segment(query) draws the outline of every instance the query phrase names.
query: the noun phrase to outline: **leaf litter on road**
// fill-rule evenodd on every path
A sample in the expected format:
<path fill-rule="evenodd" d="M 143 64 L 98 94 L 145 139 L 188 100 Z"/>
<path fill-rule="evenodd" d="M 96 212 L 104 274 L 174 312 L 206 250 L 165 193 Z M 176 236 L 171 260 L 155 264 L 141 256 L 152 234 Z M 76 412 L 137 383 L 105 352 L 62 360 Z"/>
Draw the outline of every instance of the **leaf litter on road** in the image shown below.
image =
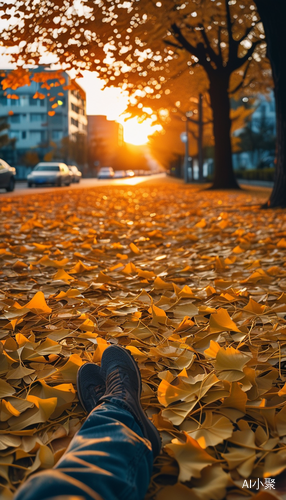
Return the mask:
<path fill-rule="evenodd" d="M 129 349 L 139 365 L 143 381 L 142 402 L 144 408 L 160 431 L 164 448 L 154 465 L 154 472 L 147 497 L 168 500 L 178 499 L 231 500 L 249 497 L 260 499 L 285 498 L 278 489 L 286 464 L 286 214 L 283 210 L 259 211 L 259 198 L 251 192 L 210 192 L 169 182 L 148 184 L 64 191 L 1 199 L 0 266 L 0 475 L 1 499 L 11 499 L 15 490 L 28 476 L 38 470 L 52 467 L 62 455 L 85 418 L 77 397 L 75 381 L 78 368 L 87 361 L 100 364 L 102 353 L 110 344 L 119 344 Z M 269 491 L 243 488 L 244 481 L 276 477 L 276 489 Z"/>

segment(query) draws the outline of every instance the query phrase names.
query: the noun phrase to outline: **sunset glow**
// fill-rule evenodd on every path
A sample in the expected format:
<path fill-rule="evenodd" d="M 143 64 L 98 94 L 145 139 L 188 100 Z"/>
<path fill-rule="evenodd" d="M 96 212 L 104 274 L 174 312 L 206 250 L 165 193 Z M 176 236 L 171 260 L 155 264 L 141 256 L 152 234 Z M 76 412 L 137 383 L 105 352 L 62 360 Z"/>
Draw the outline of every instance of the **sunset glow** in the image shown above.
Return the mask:
<path fill-rule="evenodd" d="M 87 71 L 83 72 L 84 77 L 79 79 L 78 83 L 83 87 L 86 92 L 87 102 L 87 115 L 105 115 L 108 120 L 115 120 L 122 124 L 124 131 L 124 141 L 134 145 L 145 145 L 148 141 L 148 136 L 152 135 L 156 130 L 160 130 L 161 126 L 152 124 L 153 122 L 152 118 L 148 118 L 141 123 L 139 123 L 136 117 L 126 120 L 123 114 L 126 109 L 128 101 L 127 95 L 118 88 L 107 88 L 103 90 L 103 82 L 97 78 L 94 74 Z"/>
<path fill-rule="evenodd" d="M 123 125 L 124 133 L 124 141 L 131 144 L 136 145 L 145 145 L 148 141 L 148 136 L 152 135 L 155 131 L 161 129 L 161 125 L 153 125 L 151 117 L 139 123 L 136 117 L 135 117 L 125 121 L 121 117 L 117 120 Z"/>

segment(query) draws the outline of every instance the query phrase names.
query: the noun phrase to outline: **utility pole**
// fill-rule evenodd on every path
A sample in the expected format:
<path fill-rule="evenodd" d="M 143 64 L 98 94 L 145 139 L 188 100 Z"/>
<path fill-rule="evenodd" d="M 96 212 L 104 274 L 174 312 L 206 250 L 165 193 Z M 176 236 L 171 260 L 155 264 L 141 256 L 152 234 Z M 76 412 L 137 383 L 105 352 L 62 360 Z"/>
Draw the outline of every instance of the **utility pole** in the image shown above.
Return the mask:
<path fill-rule="evenodd" d="M 189 181 L 189 176 L 188 172 L 189 166 L 189 137 L 188 122 L 195 123 L 198 127 L 198 136 L 196 137 L 198 144 L 198 153 L 199 175 L 199 182 L 203 182 L 203 127 L 205 123 L 203 121 L 203 98 L 202 94 L 199 94 L 198 105 L 198 119 L 192 118 L 194 112 L 190 111 L 185 113 L 186 127 L 185 131 L 181 135 L 181 139 L 185 144 L 184 169 L 184 180 L 187 184 Z M 194 180 L 193 173 L 193 165 L 192 168 L 192 181 Z"/>
<path fill-rule="evenodd" d="M 199 182 L 203 182 L 203 113 L 202 98 L 202 94 L 199 94 L 198 113 L 198 153 L 199 173 Z"/>
<path fill-rule="evenodd" d="M 199 94 L 198 107 L 198 119 L 194 119 L 190 117 L 194 114 L 191 112 L 187 112 L 186 114 L 187 122 L 189 121 L 197 125 L 198 127 L 198 135 L 197 139 L 198 145 L 198 153 L 199 175 L 199 182 L 203 182 L 203 128 L 204 124 L 203 119 L 203 106 L 202 102 L 203 98 L 202 94 Z"/>
<path fill-rule="evenodd" d="M 184 169 L 184 177 L 185 183 L 188 183 L 189 181 L 188 168 L 189 148 L 189 138 L 188 123 L 188 119 L 186 116 L 186 120 L 185 143 L 185 150 Z"/>

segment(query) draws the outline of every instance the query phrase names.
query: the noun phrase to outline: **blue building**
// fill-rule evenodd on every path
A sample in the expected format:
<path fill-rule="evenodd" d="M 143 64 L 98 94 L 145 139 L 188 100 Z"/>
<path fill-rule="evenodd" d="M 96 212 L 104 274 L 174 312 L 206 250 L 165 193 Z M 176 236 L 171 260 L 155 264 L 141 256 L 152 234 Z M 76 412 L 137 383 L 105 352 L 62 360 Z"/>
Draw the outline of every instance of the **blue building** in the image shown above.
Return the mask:
<path fill-rule="evenodd" d="M 265 164 L 265 166 L 273 166 L 275 157 L 276 120 L 275 103 L 274 95 L 272 92 L 268 98 L 263 95 L 258 96 L 254 105 L 255 109 L 248 121 L 246 128 L 235 131 L 235 136 L 240 136 L 242 151 L 237 153 L 233 154 L 233 163 L 235 169 L 249 169 L 256 168 Z M 247 98 L 243 98 L 243 102 L 247 102 Z"/>
<path fill-rule="evenodd" d="M 52 148 L 60 144 L 63 138 L 68 137 L 76 142 L 77 134 L 87 135 L 86 96 L 84 91 L 76 82 L 72 81 L 66 72 L 54 71 L 40 67 L 32 71 L 31 84 L 13 90 L 12 88 L 0 91 L 0 117 L 4 117 L 9 124 L 8 134 L 11 139 L 15 139 L 14 147 L 3 147 L 0 155 L 19 170 L 23 164 L 26 152 L 36 152 L 40 160 L 43 160 L 45 156 Z M 10 75 L 11 70 L 1 72 Z"/>

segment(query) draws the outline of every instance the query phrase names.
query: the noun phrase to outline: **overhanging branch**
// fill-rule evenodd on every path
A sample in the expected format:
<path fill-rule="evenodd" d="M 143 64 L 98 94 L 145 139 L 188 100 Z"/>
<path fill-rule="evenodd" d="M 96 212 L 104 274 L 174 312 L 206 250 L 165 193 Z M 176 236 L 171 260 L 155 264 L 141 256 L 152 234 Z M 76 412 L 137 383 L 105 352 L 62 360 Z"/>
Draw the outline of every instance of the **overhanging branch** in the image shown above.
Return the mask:
<path fill-rule="evenodd" d="M 208 54 L 211 60 L 215 63 L 217 67 L 221 67 L 222 65 L 222 57 L 214 51 L 214 50 L 211 46 L 210 42 L 205 30 L 204 26 L 201 24 L 199 24 L 200 30 L 207 49 Z"/>
<path fill-rule="evenodd" d="M 231 95 L 236 93 L 236 92 L 242 88 L 246 78 L 247 74 L 249 68 L 251 63 L 251 59 L 249 59 L 246 65 L 242 78 L 240 82 L 234 89 L 230 90 L 230 93 Z"/>
<path fill-rule="evenodd" d="M 252 45 L 245 55 L 241 58 L 237 57 L 237 60 L 234 69 L 238 69 L 239 67 L 243 66 L 243 64 L 251 58 L 256 48 L 262 41 L 263 40 L 258 40 L 254 42 L 253 43 Z"/>
<path fill-rule="evenodd" d="M 163 41 L 166 45 L 170 45 L 171 46 L 182 50 L 183 49 L 185 48 L 181 45 L 179 45 L 171 41 L 163 40 Z"/>
<path fill-rule="evenodd" d="M 237 45 L 234 39 L 233 38 L 232 28 L 233 24 L 231 19 L 230 8 L 228 0 L 225 0 L 226 13 L 227 25 L 229 48 L 229 60 L 232 60 L 237 54 Z"/>
<path fill-rule="evenodd" d="M 249 26 L 251 27 L 247 28 L 243 36 L 238 40 L 237 41 L 238 45 L 239 44 L 243 41 L 247 39 L 248 36 L 255 27 L 255 26 L 261 22 L 260 20 L 256 22 L 255 22 L 254 26 Z"/>
<path fill-rule="evenodd" d="M 197 47 L 193 45 L 185 38 L 180 29 L 174 22 L 171 26 L 173 32 L 175 37 L 182 46 L 190 53 L 199 59 L 200 59 L 201 54 Z"/>

